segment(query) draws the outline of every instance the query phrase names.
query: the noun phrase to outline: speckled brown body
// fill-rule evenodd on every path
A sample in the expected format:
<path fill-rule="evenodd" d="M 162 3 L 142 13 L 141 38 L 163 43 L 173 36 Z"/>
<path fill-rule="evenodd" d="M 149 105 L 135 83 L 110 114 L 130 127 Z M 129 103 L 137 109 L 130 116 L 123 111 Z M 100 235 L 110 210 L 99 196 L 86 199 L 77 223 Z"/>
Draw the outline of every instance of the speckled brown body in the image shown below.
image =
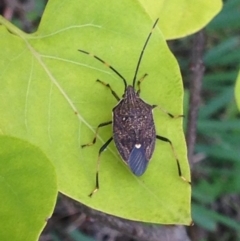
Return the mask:
<path fill-rule="evenodd" d="M 153 153 L 155 147 L 156 133 L 153 117 L 152 111 L 153 107 L 142 100 L 135 91 L 132 86 L 128 86 L 126 91 L 123 97 L 119 102 L 115 108 L 113 108 L 113 138 L 116 146 L 122 158 L 130 167 L 133 172 L 138 176 L 142 175 L 145 171 L 148 163 Z"/>

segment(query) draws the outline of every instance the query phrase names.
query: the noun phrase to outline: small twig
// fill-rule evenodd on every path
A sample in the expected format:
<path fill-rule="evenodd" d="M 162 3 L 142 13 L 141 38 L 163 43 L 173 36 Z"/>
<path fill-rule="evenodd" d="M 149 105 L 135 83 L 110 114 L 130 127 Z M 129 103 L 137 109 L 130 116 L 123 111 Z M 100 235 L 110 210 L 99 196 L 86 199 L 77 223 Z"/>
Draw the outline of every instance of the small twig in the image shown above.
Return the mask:
<path fill-rule="evenodd" d="M 201 100 L 201 95 L 202 81 L 205 69 L 203 63 L 204 40 L 204 35 L 203 31 L 201 31 L 196 34 L 195 34 L 193 42 L 192 53 L 190 67 L 191 73 L 189 93 L 190 92 L 189 108 L 188 119 L 187 135 L 188 157 L 190 164 L 191 167 L 193 163 L 193 158 L 196 139 L 196 131 L 198 112 Z"/>

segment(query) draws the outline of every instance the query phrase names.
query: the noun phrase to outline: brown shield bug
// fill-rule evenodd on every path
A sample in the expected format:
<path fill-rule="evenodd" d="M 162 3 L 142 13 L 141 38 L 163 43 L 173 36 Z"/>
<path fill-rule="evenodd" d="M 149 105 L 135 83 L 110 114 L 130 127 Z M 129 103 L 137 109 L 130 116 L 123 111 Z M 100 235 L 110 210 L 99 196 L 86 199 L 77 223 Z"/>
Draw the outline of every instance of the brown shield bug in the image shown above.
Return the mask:
<path fill-rule="evenodd" d="M 129 167 L 133 174 L 140 176 L 145 172 L 154 151 L 156 139 L 169 143 L 175 156 L 178 170 L 178 174 L 185 182 L 191 183 L 182 176 L 180 164 L 171 141 L 167 138 L 156 134 L 155 126 L 153 118 L 153 109 L 157 107 L 172 118 L 184 117 L 180 115 L 175 116 L 171 114 L 164 109 L 157 105 L 151 105 L 147 103 L 140 98 L 140 85 L 141 83 L 147 75 L 146 73 L 140 80 L 137 81 L 138 90 L 135 90 L 136 80 L 139 68 L 143 55 L 145 49 L 151 36 L 153 30 L 157 24 L 158 20 L 157 18 L 146 40 L 140 55 L 136 68 L 132 86 L 127 84 L 126 79 L 113 67 L 97 56 L 93 55 L 86 51 L 80 50 L 78 51 L 93 57 L 104 64 L 123 80 L 125 88 L 122 98 L 119 98 L 115 91 L 114 92 L 110 85 L 98 80 L 97 81 L 106 86 L 117 100 L 118 104 L 113 109 L 113 120 L 99 124 L 96 130 L 94 138 L 92 142 L 81 146 L 84 147 L 95 144 L 99 128 L 112 124 L 113 132 L 113 136 L 100 148 L 98 156 L 98 161 L 96 175 L 96 184 L 95 189 L 88 195 L 91 196 L 99 189 L 99 179 L 98 175 L 99 171 L 100 155 L 105 150 L 112 140 L 114 140 L 117 149 L 122 159 Z"/>

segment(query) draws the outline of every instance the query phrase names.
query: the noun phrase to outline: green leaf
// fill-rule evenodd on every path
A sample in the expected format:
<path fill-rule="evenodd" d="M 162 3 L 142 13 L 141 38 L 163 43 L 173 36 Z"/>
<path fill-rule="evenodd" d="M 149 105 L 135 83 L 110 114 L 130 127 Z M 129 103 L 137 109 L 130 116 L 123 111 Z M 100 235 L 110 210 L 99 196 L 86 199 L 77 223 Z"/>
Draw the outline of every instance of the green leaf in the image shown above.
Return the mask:
<path fill-rule="evenodd" d="M 239 4 L 239 0 L 227 0 L 229 1 L 224 1 L 224 7 L 221 12 L 221 13 L 216 16 L 207 27 L 207 31 L 212 30 L 217 31 L 222 30 L 231 29 L 231 31 L 235 29 L 238 31 L 238 30 L 240 26 Z"/>
<path fill-rule="evenodd" d="M 235 96 L 238 108 L 240 111 L 240 70 L 237 77 L 237 78 L 235 90 Z"/>
<path fill-rule="evenodd" d="M 233 87 L 225 87 L 222 92 L 217 96 L 216 97 L 211 99 L 212 100 L 208 102 L 205 107 L 201 109 L 199 113 L 199 118 L 202 119 L 208 119 L 214 114 L 222 108 L 228 103 L 230 102 L 233 97 Z"/>
<path fill-rule="evenodd" d="M 210 231 L 215 231 L 217 227 L 217 224 L 218 222 L 228 227 L 238 231 L 240 227 L 240 226 L 238 222 L 228 217 L 216 212 L 217 211 L 210 210 L 204 207 L 197 204 L 194 204 L 192 208 L 193 208 L 193 214 L 195 222 L 200 226 Z"/>
<path fill-rule="evenodd" d="M 0 204 L 0 214 L 1 218 L 0 223 L 1 229 L 0 236 L 0 240 L 29 241 L 37 240 L 47 221 L 51 217 L 56 200 L 57 190 L 56 175 L 52 164 L 40 150 L 26 142 L 12 137 L 0 136 L 0 191 L 1 195 Z"/>
<path fill-rule="evenodd" d="M 239 63 L 240 61 L 240 56 L 239 58 L 240 52 L 240 37 L 236 36 L 229 38 L 225 41 L 223 41 L 218 45 L 207 52 L 207 53 L 204 57 L 204 62 L 207 66 L 211 67 L 209 66 L 219 65 L 217 66 L 223 65 Z M 221 57 L 224 56 L 224 58 Z"/>
<path fill-rule="evenodd" d="M 111 110 L 118 103 L 105 86 L 96 82 L 96 78 L 109 83 L 119 96 L 123 94 L 124 86 L 122 80 L 108 68 L 94 58 L 78 52 L 79 48 L 93 53 L 110 63 L 131 83 L 139 56 L 144 43 L 152 27 L 153 23 L 140 4 L 130 1 L 112 1 L 107 4 L 102 0 L 89 2 L 83 1 L 49 1 L 37 33 L 30 35 L 25 34 L 1 18 L 1 22 L 6 26 L 0 28 L 0 45 L 2 50 L 0 54 L 0 71 L 1 75 L 0 88 L 1 103 L 0 110 L 1 117 L 0 128 L 3 133 L 22 138 L 38 146 L 45 152 L 56 168 L 59 186 L 61 192 L 91 207 L 113 215 L 139 221 L 170 224 L 187 224 L 191 223 L 190 210 L 190 185 L 182 180 L 178 175 L 176 160 L 169 144 L 157 140 L 155 151 L 146 173 L 140 177 L 135 177 L 121 159 L 113 142 L 101 156 L 100 174 L 100 190 L 91 199 L 87 196 L 94 189 L 97 158 L 99 149 L 113 133 L 110 126 L 101 128 L 95 145 L 81 150 L 80 145 L 90 142 L 99 123 L 111 120 L 112 116 Z M 181 76 L 177 62 L 169 50 L 158 26 L 154 31 L 145 52 L 138 76 L 138 79 L 146 73 L 150 74 L 141 85 L 141 97 L 150 104 L 159 104 L 173 114 L 183 114 L 183 90 Z M 187 153 L 182 126 L 182 118 L 172 119 L 157 109 L 154 114 L 157 133 L 170 139 L 174 145 L 184 178 L 191 179 L 187 160 Z"/>
<path fill-rule="evenodd" d="M 198 31 L 206 25 L 218 14 L 222 7 L 222 0 L 193 0 L 173 0 L 169 1 L 161 0 L 156 1 L 154 0 L 139 0 L 145 10 L 149 15 L 153 19 L 160 17 L 160 21 L 159 25 L 166 39 L 174 39 L 186 36 Z"/>
<path fill-rule="evenodd" d="M 210 213 L 214 212 L 212 211 L 211 211 L 197 204 L 192 204 L 192 208 L 193 212 L 194 222 L 198 225 L 202 227 L 207 230 L 212 231 L 212 232 L 216 230 L 217 226 L 217 221 L 210 216 Z"/>

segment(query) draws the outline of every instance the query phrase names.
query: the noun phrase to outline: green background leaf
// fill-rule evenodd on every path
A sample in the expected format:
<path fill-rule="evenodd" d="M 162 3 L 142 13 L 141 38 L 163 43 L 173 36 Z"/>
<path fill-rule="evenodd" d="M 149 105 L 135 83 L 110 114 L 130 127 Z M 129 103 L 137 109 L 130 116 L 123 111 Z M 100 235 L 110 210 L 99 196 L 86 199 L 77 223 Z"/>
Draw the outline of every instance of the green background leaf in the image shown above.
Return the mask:
<path fill-rule="evenodd" d="M 156 1 L 154 0 L 139 0 L 145 10 L 151 18 L 151 19 L 160 18 L 159 25 L 163 34 L 166 39 L 174 39 L 186 36 L 198 31 L 205 26 L 211 21 L 213 17 L 218 14 L 222 7 L 222 0 L 193 0 L 173 0 L 169 1 L 161 0 Z"/>
<path fill-rule="evenodd" d="M 239 73 L 237 77 L 235 91 L 235 96 L 238 108 L 240 111 L 240 70 Z"/>
<path fill-rule="evenodd" d="M 76 51 L 82 49 L 92 52 L 110 63 L 131 83 L 138 58 L 144 42 L 152 27 L 153 22 L 139 3 L 126 1 L 115 1 L 107 4 L 102 0 L 89 3 L 82 1 L 49 1 L 38 31 L 33 35 L 24 34 L 2 18 L 1 22 L 7 27 L 0 26 L 0 46 L 3 46 L 0 55 L 0 65 L 1 77 L 0 88 L 1 104 L 0 108 L 1 118 L 0 130 L 3 134 L 15 136 L 26 140 L 41 148 L 55 166 L 58 178 L 59 190 L 65 194 L 93 208 L 118 216 L 133 220 L 158 223 L 164 223 L 189 224 L 191 220 L 190 213 L 190 186 L 178 177 L 176 161 L 168 143 L 157 141 L 155 151 L 146 173 L 141 177 L 134 176 L 120 158 L 113 143 L 109 147 L 102 155 L 100 171 L 100 191 L 91 198 L 87 197 L 94 187 L 97 156 L 100 147 L 112 134 L 111 127 L 106 127 L 100 130 L 96 145 L 81 150 L 80 146 L 91 141 L 96 128 L 99 123 L 111 120 L 111 110 L 117 103 L 107 88 L 96 82 L 97 78 L 110 84 L 120 97 L 124 87 L 122 81 L 105 66 L 94 59 Z M 141 97 L 150 104 L 159 104 L 173 114 L 182 114 L 183 88 L 179 68 L 175 59 L 169 50 L 159 28 L 155 28 L 143 59 L 138 76 L 139 79 L 145 73 L 150 74 L 142 84 Z M 155 109 L 154 114 L 157 133 L 170 139 L 173 143 L 180 161 L 182 172 L 186 178 L 191 179 L 187 159 L 187 154 L 181 119 L 171 119 L 160 111 Z"/>
<path fill-rule="evenodd" d="M 46 224 L 48 218 L 50 218 L 56 201 L 57 191 L 56 173 L 52 164 L 40 150 L 26 142 L 13 138 L 4 136 L 0 136 L 0 191 L 1 195 L 0 204 L 0 214 L 1 218 L 0 223 L 1 229 L 0 236 L 0 240 L 28 241 L 37 240 L 38 237 Z"/>

